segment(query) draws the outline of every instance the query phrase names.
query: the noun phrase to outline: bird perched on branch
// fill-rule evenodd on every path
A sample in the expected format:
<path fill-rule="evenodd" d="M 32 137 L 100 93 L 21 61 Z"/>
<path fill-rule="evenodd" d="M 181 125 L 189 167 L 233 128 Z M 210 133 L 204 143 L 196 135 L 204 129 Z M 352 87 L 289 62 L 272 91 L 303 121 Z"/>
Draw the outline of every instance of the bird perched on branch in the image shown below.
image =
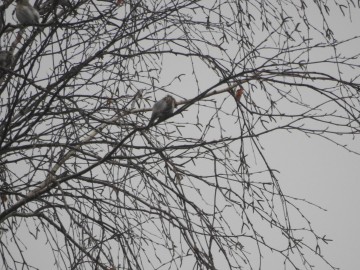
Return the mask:
<path fill-rule="evenodd" d="M 152 115 L 150 120 L 148 126 L 152 125 L 157 118 L 159 122 L 163 120 L 172 114 L 176 105 L 175 99 L 170 95 L 168 95 L 163 98 L 154 104 L 152 112 Z"/>
<path fill-rule="evenodd" d="M 16 12 L 16 16 L 20 24 L 25 25 L 38 24 L 40 19 L 40 15 L 38 11 L 31 5 L 30 6 L 29 0 L 15 0 L 17 1 Z"/>

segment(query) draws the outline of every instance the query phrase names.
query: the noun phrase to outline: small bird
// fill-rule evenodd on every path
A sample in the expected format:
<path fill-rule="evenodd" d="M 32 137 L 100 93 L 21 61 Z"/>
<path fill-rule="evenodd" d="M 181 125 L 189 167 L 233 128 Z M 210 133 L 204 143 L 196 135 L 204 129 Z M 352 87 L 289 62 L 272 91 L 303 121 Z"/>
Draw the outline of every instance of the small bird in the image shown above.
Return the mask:
<path fill-rule="evenodd" d="M 176 105 L 175 99 L 170 95 L 168 95 L 163 98 L 154 104 L 152 111 L 152 115 L 150 120 L 148 126 L 151 126 L 158 117 L 159 122 L 163 120 L 172 114 Z"/>
<path fill-rule="evenodd" d="M 16 10 L 16 16 L 20 24 L 25 25 L 38 24 L 40 19 L 40 15 L 38 11 L 32 6 L 30 5 L 29 0 L 15 0 L 17 1 Z"/>
<path fill-rule="evenodd" d="M 13 61 L 13 56 L 11 52 L 7 51 L 0 51 L 0 67 L 5 68 L 9 68 L 11 65 Z"/>

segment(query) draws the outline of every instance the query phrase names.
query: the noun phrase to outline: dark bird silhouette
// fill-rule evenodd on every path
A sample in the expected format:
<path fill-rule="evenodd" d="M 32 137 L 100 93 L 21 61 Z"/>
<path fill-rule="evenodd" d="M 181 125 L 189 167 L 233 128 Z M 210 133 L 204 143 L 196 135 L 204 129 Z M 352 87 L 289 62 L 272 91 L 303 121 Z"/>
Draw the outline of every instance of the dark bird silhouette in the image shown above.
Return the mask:
<path fill-rule="evenodd" d="M 153 107 L 151 119 L 150 120 L 148 126 L 150 126 L 154 123 L 157 118 L 159 122 L 165 119 L 172 114 L 176 105 L 175 99 L 172 96 L 168 95 L 162 99 L 155 103 Z"/>
<path fill-rule="evenodd" d="M 40 15 L 38 11 L 31 5 L 30 6 L 29 0 L 15 0 L 17 1 L 16 10 L 16 16 L 20 24 L 25 25 L 38 24 L 40 19 Z"/>

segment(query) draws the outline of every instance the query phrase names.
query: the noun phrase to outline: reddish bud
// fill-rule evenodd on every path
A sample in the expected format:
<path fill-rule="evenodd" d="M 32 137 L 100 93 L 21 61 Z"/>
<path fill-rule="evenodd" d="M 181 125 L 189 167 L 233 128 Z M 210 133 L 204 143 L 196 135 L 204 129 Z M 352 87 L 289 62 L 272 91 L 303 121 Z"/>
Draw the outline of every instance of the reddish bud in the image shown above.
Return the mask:
<path fill-rule="evenodd" d="M 239 101 L 244 92 L 244 90 L 242 87 L 240 88 L 237 90 L 236 89 L 235 97 L 236 101 Z"/>
<path fill-rule="evenodd" d="M 117 0 L 117 4 L 118 6 L 122 6 L 125 2 L 125 0 Z"/>

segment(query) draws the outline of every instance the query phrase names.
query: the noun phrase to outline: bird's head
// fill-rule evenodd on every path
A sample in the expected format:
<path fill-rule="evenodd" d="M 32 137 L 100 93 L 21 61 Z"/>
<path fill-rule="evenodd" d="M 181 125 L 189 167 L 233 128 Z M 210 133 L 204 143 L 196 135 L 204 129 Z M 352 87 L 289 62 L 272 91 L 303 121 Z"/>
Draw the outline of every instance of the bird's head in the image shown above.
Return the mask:
<path fill-rule="evenodd" d="M 175 100 L 171 95 L 167 95 L 165 98 L 166 103 L 170 105 L 172 108 L 176 108 L 177 105 Z"/>

